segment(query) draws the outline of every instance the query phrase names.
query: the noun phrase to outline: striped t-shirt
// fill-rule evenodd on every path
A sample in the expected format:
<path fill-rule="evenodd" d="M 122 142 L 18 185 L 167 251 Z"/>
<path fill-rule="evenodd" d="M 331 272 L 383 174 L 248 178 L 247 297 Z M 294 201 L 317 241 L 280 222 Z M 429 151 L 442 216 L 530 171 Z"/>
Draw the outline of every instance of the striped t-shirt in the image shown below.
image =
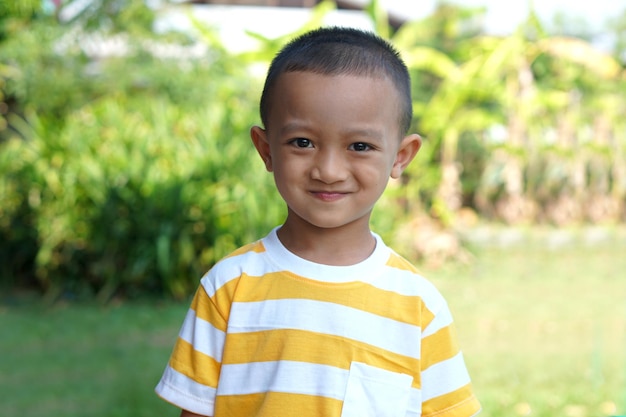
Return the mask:
<path fill-rule="evenodd" d="M 374 253 L 361 263 L 350 266 L 321 265 L 303 259 L 288 251 L 279 241 L 275 229 L 264 239 L 241 248 L 219 262 L 203 277 L 184 322 L 172 355 L 156 391 L 163 398 L 181 408 L 205 416 L 324 417 L 395 417 L 414 416 L 467 417 L 478 413 L 480 406 L 473 394 L 461 351 L 457 343 L 451 315 L 444 299 L 433 285 L 419 275 L 414 267 L 384 244 L 378 235 Z"/>

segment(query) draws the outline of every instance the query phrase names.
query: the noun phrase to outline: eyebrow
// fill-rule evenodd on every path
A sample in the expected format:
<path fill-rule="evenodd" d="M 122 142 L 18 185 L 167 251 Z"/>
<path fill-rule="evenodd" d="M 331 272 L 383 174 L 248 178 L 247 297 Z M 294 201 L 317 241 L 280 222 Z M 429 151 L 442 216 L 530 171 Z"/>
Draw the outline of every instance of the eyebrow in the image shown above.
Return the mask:
<path fill-rule="evenodd" d="M 361 128 L 354 129 L 350 129 L 345 132 L 346 136 L 351 136 L 364 137 L 374 139 L 380 139 L 385 135 L 380 131 L 375 129 Z"/>
<path fill-rule="evenodd" d="M 383 132 L 376 129 L 364 128 L 355 128 L 351 129 L 347 129 L 341 132 L 342 136 L 347 137 L 357 136 L 358 137 L 364 137 L 372 139 L 380 139 L 384 136 Z M 305 123 L 293 122 L 288 123 L 280 129 L 280 134 L 287 135 L 293 131 L 304 130 L 308 130 L 312 129 Z"/>
<path fill-rule="evenodd" d="M 296 122 L 290 122 L 283 126 L 282 126 L 279 132 L 280 134 L 285 135 L 290 133 L 294 131 L 303 130 L 308 130 L 309 128 L 307 124 Z"/>

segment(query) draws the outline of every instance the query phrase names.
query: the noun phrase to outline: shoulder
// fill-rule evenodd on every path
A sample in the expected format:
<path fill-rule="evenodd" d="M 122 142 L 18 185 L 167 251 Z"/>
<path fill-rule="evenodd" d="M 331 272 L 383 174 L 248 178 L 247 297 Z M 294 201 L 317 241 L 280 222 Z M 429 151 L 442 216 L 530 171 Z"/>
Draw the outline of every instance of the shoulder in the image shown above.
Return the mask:
<path fill-rule="evenodd" d="M 258 241 L 250 243 L 239 248 L 223 258 L 222 261 L 234 257 L 236 257 L 247 254 L 254 254 L 261 253 L 265 252 L 265 247 L 262 240 L 258 240 Z"/>
<path fill-rule="evenodd" d="M 264 255 L 266 250 L 262 240 L 261 240 L 242 246 L 229 254 L 216 263 L 201 279 L 201 284 L 205 289 L 209 295 L 214 293 L 222 287 L 244 275 L 260 276 L 268 272 L 268 266 Z"/>
<path fill-rule="evenodd" d="M 383 279 L 381 280 L 386 289 L 408 296 L 417 297 L 426 308 L 434 313 L 447 308 L 447 304 L 442 294 L 432 282 L 421 274 L 418 268 L 412 263 L 391 249 L 386 265 L 386 272 Z"/>
<path fill-rule="evenodd" d="M 418 270 L 413 264 L 403 257 L 391 249 L 389 258 L 387 262 L 387 266 L 392 268 L 396 268 L 403 271 L 409 272 L 415 274 L 419 274 Z"/>

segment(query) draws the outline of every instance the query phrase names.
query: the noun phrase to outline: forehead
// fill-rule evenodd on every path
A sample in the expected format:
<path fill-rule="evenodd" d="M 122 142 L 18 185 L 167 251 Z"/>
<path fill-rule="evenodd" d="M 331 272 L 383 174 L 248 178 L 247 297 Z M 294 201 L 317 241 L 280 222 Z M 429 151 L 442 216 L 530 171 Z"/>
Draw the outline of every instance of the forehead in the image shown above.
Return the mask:
<path fill-rule="evenodd" d="M 392 81 L 383 71 L 375 74 L 370 73 L 346 72 L 325 72 L 312 70 L 310 71 L 304 70 L 300 71 L 282 71 L 276 78 L 272 90 L 276 90 L 277 88 L 284 87 L 284 80 L 289 79 L 291 83 L 295 80 L 304 79 L 309 80 L 314 79 L 323 80 L 331 82 L 336 81 L 338 82 L 343 80 L 350 79 L 357 83 L 361 83 L 371 85 L 378 85 L 382 88 L 397 90 Z"/>
<path fill-rule="evenodd" d="M 280 75 L 274 86 L 268 110 L 267 128 L 278 128 L 285 123 L 298 123 L 315 125 L 334 126 L 338 128 L 342 123 L 346 128 L 361 125 L 374 125 L 389 132 L 399 131 L 400 107 L 399 94 L 391 81 L 384 77 L 377 77 L 343 74 L 326 75 L 309 72 L 288 72 Z"/>

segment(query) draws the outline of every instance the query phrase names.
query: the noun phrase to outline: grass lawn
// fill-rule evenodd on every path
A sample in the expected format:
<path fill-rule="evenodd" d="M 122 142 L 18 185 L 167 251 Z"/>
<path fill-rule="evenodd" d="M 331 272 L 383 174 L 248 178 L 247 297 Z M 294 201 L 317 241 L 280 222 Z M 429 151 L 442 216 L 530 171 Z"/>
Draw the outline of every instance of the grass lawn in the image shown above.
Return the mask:
<path fill-rule="evenodd" d="M 450 266 L 426 272 L 447 298 L 454 314 L 467 363 L 484 410 L 480 417 L 540 416 L 545 417 L 600 417 L 626 414 L 626 242 L 622 239 L 587 240 L 564 244 L 557 236 L 555 241 L 538 238 L 515 240 L 515 244 L 493 245 L 494 237 L 479 242 L 474 263 L 464 266 Z M 112 304 L 105 307 L 80 304 L 61 304 L 45 308 L 37 303 L 0 297 L 0 415 L 8 417 L 105 417 L 178 416 L 178 410 L 154 396 L 153 391 L 171 349 L 188 304 L 145 302 Z"/>
<path fill-rule="evenodd" d="M 179 411 L 156 397 L 153 392 L 168 357 L 187 306 L 182 304 L 133 303 L 102 307 L 83 305 L 60 305 L 50 308 L 18 306 L 12 307 L 3 306 L 0 312 L 0 415 L 7 417 L 74 417 L 177 416 Z"/>
<path fill-rule="evenodd" d="M 480 417 L 540 416 L 545 417 L 579 417 L 626 416 L 626 234 L 604 234 L 600 229 L 583 233 L 548 232 L 535 231 L 530 237 L 508 232 L 492 235 L 487 241 L 501 241 L 490 245 L 483 245 L 474 263 L 465 267 L 449 267 L 427 273 L 447 298 L 453 312 L 468 366 L 484 410 Z"/>

